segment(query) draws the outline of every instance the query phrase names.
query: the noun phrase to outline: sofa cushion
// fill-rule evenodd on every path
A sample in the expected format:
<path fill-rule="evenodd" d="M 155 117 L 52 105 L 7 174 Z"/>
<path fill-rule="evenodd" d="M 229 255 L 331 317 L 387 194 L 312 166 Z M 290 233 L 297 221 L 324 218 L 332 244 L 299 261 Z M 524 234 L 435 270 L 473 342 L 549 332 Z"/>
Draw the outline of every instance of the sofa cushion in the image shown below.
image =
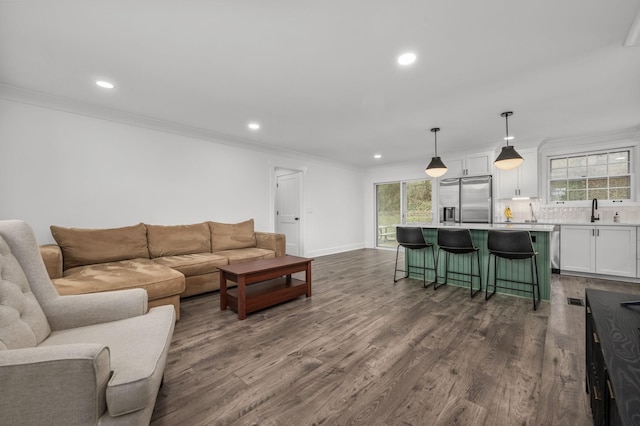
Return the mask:
<path fill-rule="evenodd" d="M 166 330 L 173 330 L 175 319 L 172 306 L 162 306 L 151 309 L 147 315 L 111 322 L 53 332 L 40 346 L 64 345 L 78 343 L 98 343 L 109 347 L 112 375 L 106 390 L 107 407 L 110 416 L 117 416 L 143 409 L 153 403 L 161 380 L 172 334 Z"/>
<path fill-rule="evenodd" d="M 0 235 L 0 350 L 34 347 L 46 338 L 51 332 L 50 326 L 43 311 L 34 295 L 24 272 L 5 240 Z"/>
<path fill-rule="evenodd" d="M 167 256 L 155 258 L 152 260 L 161 265 L 177 270 L 187 277 L 206 274 L 210 273 L 214 273 L 218 271 L 218 266 L 228 265 L 228 261 L 227 258 L 216 254 L 208 253 L 198 253 L 196 254 L 191 254 L 172 256 Z"/>
<path fill-rule="evenodd" d="M 64 270 L 80 266 L 138 258 L 149 258 L 149 253 L 147 247 L 146 227 L 141 223 L 133 226 L 107 229 L 90 229 L 68 228 L 54 226 L 50 227 L 53 237 L 61 248 L 63 254 Z"/>
<path fill-rule="evenodd" d="M 258 248 L 246 248 L 242 249 L 228 250 L 216 252 L 217 255 L 224 256 L 228 259 L 230 265 L 231 264 L 245 262 L 255 260 L 271 258 L 275 258 L 275 253 L 271 250 L 264 249 Z"/>
<path fill-rule="evenodd" d="M 170 296 L 182 293 L 185 288 L 185 276 L 179 272 L 148 259 L 140 258 L 114 262 L 110 262 L 94 265 L 88 265 L 70 269 L 65 272 L 63 278 L 52 280 L 60 295 L 80 294 L 134 288 L 142 288 L 147 291 L 149 300 Z"/>
<path fill-rule="evenodd" d="M 207 223 L 200 223 L 201 224 L 167 226 L 155 225 L 146 225 L 149 254 L 153 258 L 164 256 L 184 255 L 196 253 L 211 252 L 211 236 L 209 227 Z"/>
<path fill-rule="evenodd" d="M 246 221 L 234 224 L 230 224 L 215 222 L 208 222 L 210 227 L 211 232 L 212 252 L 216 252 L 222 250 L 227 250 L 254 247 L 256 246 L 256 239 L 254 229 L 254 220 L 252 219 Z"/>

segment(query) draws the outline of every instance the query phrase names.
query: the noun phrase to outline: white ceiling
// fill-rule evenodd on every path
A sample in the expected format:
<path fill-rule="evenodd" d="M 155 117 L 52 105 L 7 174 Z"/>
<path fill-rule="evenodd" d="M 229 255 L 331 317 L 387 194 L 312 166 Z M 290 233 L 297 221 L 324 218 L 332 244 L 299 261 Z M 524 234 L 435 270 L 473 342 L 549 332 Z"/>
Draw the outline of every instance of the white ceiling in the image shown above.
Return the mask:
<path fill-rule="evenodd" d="M 0 1 L 0 82 L 5 88 L 20 88 L 39 95 L 55 96 L 81 107 L 115 110 L 173 124 L 241 144 L 253 144 L 301 152 L 363 167 L 425 158 L 425 163 L 433 154 L 433 135 L 428 129 L 438 126 L 439 154 L 464 150 L 494 149 L 504 143 L 504 120 L 499 113 L 510 109 L 515 112 L 509 123 L 515 146 L 535 145 L 548 138 L 561 138 L 632 128 L 640 125 L 640 47 L 622 47 L 640 7 L 640 0 L 457 0 L 205 0 L 201 1 L 101 0 L 20 1 Z M 415 65 L 403 69 L 395 63 L 397 55 L 410 49 L 419 55 Z M 99 78 L 114 82 L 117 88 L 108 92 L 93 84 Z M 259 121 L 263 128 L 256 133 L 247 129 L 248 121 Z M 374 161 L 374 152 L 384 156 Z"/>

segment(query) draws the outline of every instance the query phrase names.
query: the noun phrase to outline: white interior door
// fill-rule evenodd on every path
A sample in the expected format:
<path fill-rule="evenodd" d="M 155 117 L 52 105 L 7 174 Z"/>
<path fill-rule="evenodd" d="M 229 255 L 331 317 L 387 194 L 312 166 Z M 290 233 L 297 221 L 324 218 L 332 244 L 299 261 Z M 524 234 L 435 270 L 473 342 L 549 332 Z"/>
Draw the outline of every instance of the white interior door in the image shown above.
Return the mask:
<path fill-rule="evenodd" d="M 292 172 L 294 173 L 276 176 L 276 232 L 281 233 L 286 235 L 286 255 L 300 256 L 300 172 Z"/>

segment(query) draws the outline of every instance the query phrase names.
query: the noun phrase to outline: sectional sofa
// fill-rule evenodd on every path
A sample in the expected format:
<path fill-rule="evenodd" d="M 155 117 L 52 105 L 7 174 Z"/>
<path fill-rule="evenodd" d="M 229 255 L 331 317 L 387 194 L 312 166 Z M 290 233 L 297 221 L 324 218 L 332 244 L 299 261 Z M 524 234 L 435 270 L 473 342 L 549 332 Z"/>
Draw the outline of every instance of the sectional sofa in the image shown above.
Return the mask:
<path fill-rule="evenodd" d="M 240 223 L 232 224 L 213 222 L 205 222 L 196 224 L 167 226 L 144 224 L 108 229 L 82 229 L 51 226 L 51 232 L 57 244 L 41 245 L 40 249 L 47 271 L 55 287 L 60 295 L 82 294 L 141 287 L 147 291 L 150 307 L 168 304 L 174 305 L 177 319 L 180 315 L 180 298 L 212 291 L 219 289 L 219 275 L 218 266 L 285 255 L 285 236 L 281 234 L 254 231 L 254 221 L 251 219 Z"/>

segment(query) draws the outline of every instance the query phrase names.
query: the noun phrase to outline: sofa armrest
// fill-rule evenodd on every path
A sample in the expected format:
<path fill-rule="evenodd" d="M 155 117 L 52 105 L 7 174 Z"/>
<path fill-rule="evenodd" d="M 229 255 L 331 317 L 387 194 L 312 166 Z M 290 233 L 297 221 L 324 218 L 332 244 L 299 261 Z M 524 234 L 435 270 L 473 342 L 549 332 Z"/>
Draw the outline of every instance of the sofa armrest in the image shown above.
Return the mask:
<path fill-rule="evenodd" d="M 286 252 L 286 238 L 285 234 L 274 233 L 260 232 L 255 232 L 256 239 L 257 243 L 256 247 L 266 249 L 273 250 L 276 257 L 281 257 L 285 256 Z"/>
<path fill-rule="evenodd" d="M 42 306 L 52 330 L 61 330 L 102 323 L 143 315 L 147 312 L 148 297 L 145 289 L 135 288 L 133 289 L 74 295 L 61 296 Z"/>
<path fill-rule="evenodd" d="M 3 424 L 49 424 L 82 425 L 97 424 L 99 418 L 106 412 L 106 388 L 111 375 L 109 348 L 100 344 L 71 344 L 0 351 L 0 409 Z"/>
<path fill-rule="evenodd" d="M 45 245 L 40 245 L 39 250 L 42 257 L 48 274 L 51 279 L 54 279 L 63 277 L 63 260 L 61 248 L 57 245 L 53 244 L 49 244 Z"/>

